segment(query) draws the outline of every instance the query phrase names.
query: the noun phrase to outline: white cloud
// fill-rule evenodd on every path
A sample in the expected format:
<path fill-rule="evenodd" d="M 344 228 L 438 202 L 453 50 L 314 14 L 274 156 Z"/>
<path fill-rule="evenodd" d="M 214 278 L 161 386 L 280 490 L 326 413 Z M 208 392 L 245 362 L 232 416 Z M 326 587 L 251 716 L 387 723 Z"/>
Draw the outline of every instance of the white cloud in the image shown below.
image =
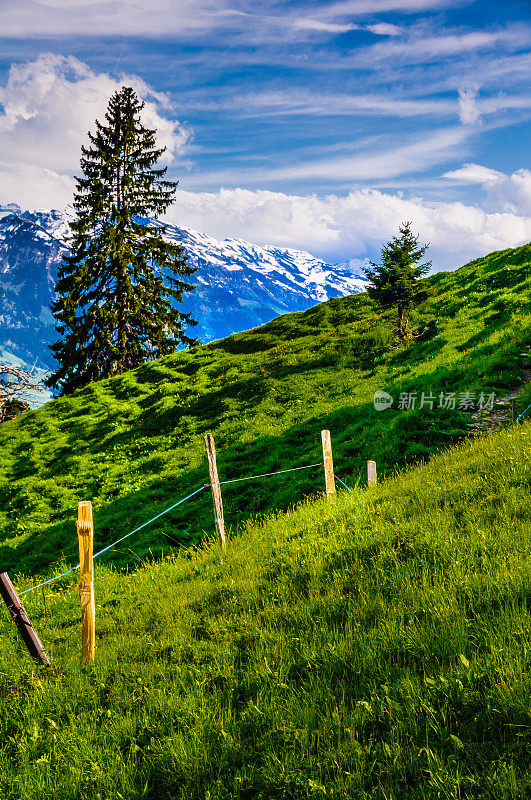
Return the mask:
<path fill-rule="evenodd" d="M 443 175 L 444 178 L 456 180 L 466 183 L 477 183 L 485 185 L 497 181 L 502 173 L 492 169 L 474 163 L 470 163 L 465 165 L 457 170 L 448 172 Z"/>
<path fill-rule="evenodd" d="M 66 35 L 101 36 L 121 36 L 134 35 L 143 37 L 158 36 L 174 36 L 185 37 L 219 27 L 238 15 L 237 10 L 232 9 L 222 0 L 152 0 L 147 4 L 134 0 L 96 0 L 22 0 L 0 0 L 0 28 L 3 36 L 23 39 L 31 37 L 53 37 Z"/>
<path fill-rule="evenodd" d="M 199 230 L 216 237 L 234 236 L 258 243 L 305 249 L 330 260 L 347 260 L 376 255 L 380 246 L 396 233 L 401 222 L 411 220 L 422 240 L 430 243 L 430 255 L 436 268 L 457 266 L 472 258 L 491 251 L 517 245 L 531 238 L 531 173 L 523 169 L 510 176 L 475 164 L 467 164 L 458 170 L 446 173 L 446 179 L 478 184 L 499 195 L 506 211 L 489 213 L 480 208 L 458 202 L 432 203 L 369 189 L 355 190 L 345 196 L 331 195 L 325 196 L 289 194 L 264 190 L 222 189 L 216 192 L 195 192 L 178 190 L 175 205 L 169 210 L 168 219 L 173 223 Z M 0 178 L 4 187 L 3 202 L 17 202 L 23 207 L 61 207 L 70 202 L 73 188 L 71 178 L 56 171 L 22 163 L 0 163 Z"/>
<path fill-rule="evenodd" d="M 94 131 L 96 118 L 102 121 L 111 95 L 123 85 L 130 85 L 145 102 L 143 123 L 157 130 L 157 143 L 167 147 L 166 160 L 170 161 L 184 152 L 191 133 L 176 121 L 167 118 L 168 100 L 164 95 L 155 92 L 142 80 L 135 76 L 124 76 L 118 81 L 104 73 L 97 73 L 76 58 L 44 54 L 33 61 L 11 67 L 6 85 L 0 89 L 0 103 L 4 109 L 0 116 L 0 151 L 3 167 L 2 199 L 18 202 L 26 196 L 28 179 L 44 205 L 49 203 L 48 196 L 58 199 L 63 191 L 66 203 L 71 201 L 72 173 L 77 172 L 82 144 L 87 144 L 87 130 Z"/>
<path fill-rule="evenodd" d="M 531 239 L 531 216 L 518 216 L 513 213 L 488 213 L 479 208 L 458 203 L 429 203 L 416 199 L 409 199 L 368 189 L 354 191 L 345 196 L 330 195 L 322 198 L 312 195 L 303 196 L 262 190 L 255 192 L 243 189 L 222 189 L 215 193 L 178 191 L 176 202 L 168 214 L 169 222 L 196 229 L 218 238 L 234 236 L 258 243 L 305 249 L 325 258 L 337 260 L 362 257 L 375 252 L 396 232 L 403 221 L 410 220 L 423 241 L 430 242 L 430 255 L 436 268 L 457 266 L 472 258 L 494 250 L 514 246 Z"/>
<path fill-rule="evenodd" d="M 477 51 L 487 51 L 496 48 L 496 58 L 500 49 L 513 50 L 526 47 L 530 40 L 531 28 L 526 25 L 515 24 L 495 31 L 473 31 L 465 33 L 448 33 L 441 35 L 427 35 L 423 27 L 413 29 L 408 38 L 387 40 L 359 50 L 349 62 L 354 65 L 370 64 L 375 68 L 381 67 L 382 63 L 392 61 L 396 64 L 433 63 L 463 54 L 468 56 Z"/>
<path fill-rule="evenodd" d="M 400 35 L 401 31 L 400 27 L 396 25 L 388 23 L 375 23 L 377 24 L 368 25 L 366 26 L 369 31 L 375 34 L 385 36 L 396 36 Z"/>
<path fill-rule="evenodd" d="M 339 23 L 328 22 L 307 18 L 298 18 L 293 22 L 293 27 L 297 30 L 305 30 L 338 34 L 348 32 L 359 28 L 359 26 L 348 23 L 343 24 Z"/>
<path fill-rule="evenodd" d="M 401 118 L 428 116 L 432 119 L 447 117 L 455 118 L 457 110 L 461 111 L 461 122 L 465 121 L 463 114 L 467 103 L 478 117 L 497 115 L 508 110 L 523 111 L 531 109 L 531 95 L 498 93 L 480 97 L 475 95 L 459 99 L 458 108 L 453 98 L 436 96 L 432 91 L 432 86 L 419 86 L 414 90 L 387 91 L 368 93 L 331 92 L 327 93 L 306 88 L 280 89 L 273 91 L 267 89 L 246 93 L 236 93 L 232 85 L 216 90 L 215 95 L 210 88 L 197 90 L 187 95 L 186 110 L 214 111 L 218 112 L 228 110 L 239 118 L 248 118 L 266 115 L 269 120 L 273 115 L 290 117 L 307 115 L 316 116 L 375 116 Z M 514 124 L 514 117 L 506 116 L 506 124 Z M 443 90 L 448 91 L 446 85 Z"/>
<path fill-rule="evenodd" d="M 373 94 L 325 93 L 304 89 L 279 91 L 259 91 L 243 95 L 230 92 L 220 99 L 192 100 L 188 107 L 219 110 L 228 109 L 243 117 L 266 114 L 299 115 L 375 115 L 399 117 L 429 116 L 455 116 L 455 100 L 426 97 L 400 97 L 395 94 Z"/>
<path fill-rule="evenodd" d="M 374 137 L 367 142 L 357 142 L 355 153 L 336 157 L 310 159 L 300 152 L 298 163 L 274 168 L 252 167 L 225 170 L 188 176 L 186 182 L 188 187 L 200 188 L 206 185 L 240 184 L 259 185 L 288 181 L 310 181 L 315 184 L 327 181 L 342 185 L 351 185 L 355 181 L 371 181 L 418 173 L 431 166 L 457 158 L 463 151 L 469 131 L 460 125 L 441 129 L 433 133 L 424 133 L 413 136 L 398 146 L 391 144 L 383 137 Z"/>
<path fill-rule="evenodd" d="M 297 30 L 304 30 L 336 34 L 346 33 L 355 30 L 366 30 L 376 35 L 383 36 L 398 36 L 401 32 L 401 28 L 393 24 L 387 23 L 379 23 L 364 25 L 360 25 L 349 22 L 341 23 L 309 18 L 302 18 L 298 17 L 293 22 L 293 27 Z"/>
<path fill-rule="evenodd" d="M 444 7 L 451 7 L 457 5 L 461 0 L 339 0 L 339 2 L 331 3 L 322 7 L 322 13 L 332 17 L 347 14 L 354 16 L 362 16 L 390 12 L 413 13 L 432 10 Z"/>
<path fill-rule="evenodd" d="M 55 171 L 32 164 L 0 161 L 0 204 L 14 202 L 24 209 L 45 208 L 61 208 L 72 202 L 75 185 L 73 178 Z"/>
<path fill-rule="evenodd" d="M 505 210 L 517 214 L 531 216 L 531 170 L 521 169 L 510 175 L 476 164 L 470 163 L 457 170 L 445 173 L 443 177 L 448 179 L 455 180 L 467 184 L 479 184 L 493 197 L 499 202 Z"/>
<path fill-rule="evenodd" d="M 334 3 L 320 2 L 312 5 L 312 19 L 305 24 L 298 25 L 301 16 L 309 10 L 303 3 L 291 9 L 288 3 L 285 9 L 274 0 L 265 0 L 260 4 L 251 4 L 242 0 L 150 0 L 148 4 L 134 0 L 29 0 L 0 0 L 0 28 L 3 36 L 17 39 L 51 37 L 70 35 L 95 36 L 111 36 L 170 37 L 182 40 L 219 30 L 252 36 L 267 36 L 271 41 L 290 30 L 310 30 L 332 33 L 344 32 L 355 27 L 343 17 L 375 16 L 387 12 L 415 13 L 456 5 L 461 0 L 350 0 Z M 375 23 L 373 32 L 379 35 L 393 35 L 393 26 L 386 23 Z"/>
<path fill-rule="evenodd" d="M 413 138 L 404 144 L 386 149 L 381 146 L 377 149 L 356 156 L 328 159 L 299 166 L 282 168 L 272 173 L 271 177 L 277 179 L 288 179 L 310 177 L 330 178 L 350 180 L 373 180 L 418 172 L 430 166 L 448 160 L 450 153 L 460 147 L 465 139 L 462 130 L 455 128 L 448 128 Z"/>
<path fill-rule="evenodd" d="M 466 125 L 471 125 L 477 123 L 480 118 L 480 113 L 476 101 L 479 88 L 477 84 L 466 88 L 459 89 L 459 116 L 462 123 Z"/>

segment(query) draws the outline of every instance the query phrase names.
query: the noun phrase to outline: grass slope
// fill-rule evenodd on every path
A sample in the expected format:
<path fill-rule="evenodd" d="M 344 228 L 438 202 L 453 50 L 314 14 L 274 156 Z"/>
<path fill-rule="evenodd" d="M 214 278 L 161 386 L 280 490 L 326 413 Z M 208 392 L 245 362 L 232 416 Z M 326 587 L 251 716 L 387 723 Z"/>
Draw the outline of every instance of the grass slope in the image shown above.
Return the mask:
<path fill-rule="evenodd" d="M 358 489 L 331 502 L 321 500 L 251 525 L 232 541 L 222 564 L 216 545 L 170 557 L 129 574 L 97 568 L 97 660 L 92 668 L 79 667 L 79 599 L 69 580 L 48 590 L 47 618 L 39 591 L 26 595 L 28 608 L 60 673 L 53 679 L 33 669 L 6 614 L 0 616 L 0 792 L 4 800 L 71 799 L 233 800 L 413 800 L 443 798 L 513 799 L 530 797 L 531 703 L 530 424 L 466 443 L 371 489 Z"/>
<path fill-rule="evenodd" d="M 427 332 L 409 348 L 396 350 L 392 345 L 393 319 L 375 308 L 365 294 L 330 301 L 306 312 L 283 316 L 256 330 L 162 359 L 114 379 L 97 383 L 0 427 L 0 567 L 24 572 L 58 570 L 62 558 L 78 561 L 74 522 L 78 500 L 92 499 L 95 508 L 97 547 L 104 546 L 208 480 L 203 441 L 204 431 L 215 431 L 221 477 L 226 479 L 321 461 L 319 430 L 331 428 L 337 475 L 352 485 L 361 478 L 367 458 L 376 458 L 381 476 L 428 455 L 468 434 L 471 416 L 459 411 L 428 410 L 376 411 L 371 400 L 376 389 L 387 389 L 396 399 L 403 391 L 432 392 L 437 399 L 442 391 L 503 392 L 522 383 L 522 351 L 531 341 L 531 245 L 476 260 L 453 273 L 440 273 L 429 280 L 435 294 L 417 322 Z M 224 497 L 227 523 L 235 529 L 247 519 L 271 509 L 281 509 L 323 489 L 321 471 L 308 471 L 225 488 Z M 134 552 L 141 557 L 170 551 L 177 543 L 190 544 L 212 529 L 212 503 L 206 492 L 135 536 Z M 126 564 L 132 559 L 128 539 L 121 551 L 113 551 L 113 563 Z"/>

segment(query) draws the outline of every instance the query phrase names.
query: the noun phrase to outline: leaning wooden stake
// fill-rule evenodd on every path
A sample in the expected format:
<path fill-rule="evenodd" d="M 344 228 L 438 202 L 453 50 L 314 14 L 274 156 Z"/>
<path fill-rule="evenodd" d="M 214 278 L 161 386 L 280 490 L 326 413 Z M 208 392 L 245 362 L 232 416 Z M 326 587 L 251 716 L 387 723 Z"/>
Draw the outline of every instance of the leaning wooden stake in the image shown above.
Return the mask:
<path fill-rule="evenodd" d="M 333 460 L 331 444 L 330 430 L 322 430 L 321 433 L 322 443 L 323 459 L 325 478 L 326 494 L 328 498 L 336 494 Z"/>
<path fill-rule="evenodd" d="M 92 505 L 90 501 L 79 502 L 78 509 L 77 527 L 80 561 L 80 577 L 79 590 L 81 605 L 82 629 L 82 660 L 89 663 L 94 661 L 95 649 L 95 608 L 94 585 L 93 550 L 93 538 L 94 534 L 92 512 Z"/>
<path fill-rule="evenodd" d="M 377 485 L 377 475 L 376 462 L 372 460 L 367 461 L 368 475 L 368 486 L 373 486 Z"/>
<path fill-rule="evenodd" d="M 7 607 L 30 654 L 35 661 L 47 668 L 51 668 L 51 663 L 35 630 L 12 584 L 7 572 L 0 573 L 0 593 Z"/>
<path fill-rule="evenodd" d="M 226 548 L 226 542 L 222 499 L 219 479 L 217 470 L 216 453 L 214 439 L 210 432 L 205 435 L 205 442 L 208 461 L 213 500 L 217 534 L 223 550 Z"/>

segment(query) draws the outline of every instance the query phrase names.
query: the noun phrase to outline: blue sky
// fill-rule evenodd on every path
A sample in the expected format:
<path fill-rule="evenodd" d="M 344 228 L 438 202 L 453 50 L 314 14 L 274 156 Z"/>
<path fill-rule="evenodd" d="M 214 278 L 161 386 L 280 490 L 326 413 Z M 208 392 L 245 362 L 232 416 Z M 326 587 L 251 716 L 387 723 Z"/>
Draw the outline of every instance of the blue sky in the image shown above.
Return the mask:
<path fill-rule="evenodd" d="M 169 176 L 180 181 L 177 201 L 167 216 L 171 221 L 221 238 L 234 235 L 252 241 L 306 249 L 332 262 L 373 257 L 402 221 L 409 218 L 430 248 L 435 267 L 451 267 L 489 251 L 531 239 L 531 178 L 529 158 L 531 2 L 525 0 L 339 0 L 335 2 L 246 2 L 226 0 L 156 0 L 149 2 L 122 0 L 5 0 L 0 3 L 0 202 L 15 201 L 25 207 L 60 207 L 70 202 L 81 146 L 96 117 L 102 118 L 109 95 L 124 83 L 133 85 L 146 101 L 146 117 L 168 149 Z"/>

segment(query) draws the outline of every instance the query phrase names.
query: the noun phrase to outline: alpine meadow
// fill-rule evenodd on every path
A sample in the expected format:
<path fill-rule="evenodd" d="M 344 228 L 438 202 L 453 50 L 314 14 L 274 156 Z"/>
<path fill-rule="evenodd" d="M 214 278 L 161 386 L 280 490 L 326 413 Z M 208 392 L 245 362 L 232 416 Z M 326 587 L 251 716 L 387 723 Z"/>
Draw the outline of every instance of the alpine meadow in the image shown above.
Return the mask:
<path fill-rule="evenodd" d="M 531 800 L 531 169 L 529 163 L 531 8 L 529 0 L 261 0 L 95 0 L 0 0 L 0 800 Z"/>
<path fill-rule="evenodd" d="M 3 707 L 0 787 L 5 798 L 319 798 L 525 798 L 531 790 L 529 688 L 530 619 L 529 426 L 525 416 L 511 429 L 511 396 L 522 413 L 531 402 L 529 377 L 531 245 L 479 258 L 456 271 L 425 278 L 430 299 L 411 315 L 417 334 L 407 346 L 396 346 L 395 310 L 382 310 L 366 293 L 330 301 L 305 312 L 285 315 L 258 329 L 161 358 L 122 375 L 93 384 L 1 425 L 1 559 L 20 592 L 77 564 L 76 503 L 93 500 L 96 547 L 100 550 L 209 481 L 202 436 L 213 430 L 222 481 L 321 462 L 320 429 L 331 430 L 335 474 L 351 489 L 324 500 L 322 466 L 222 486 L 229 541 L 221 557 L 208 488 L 152 523 L 96 560 L 96 657 L 93 665 L 79 665 L 79 605 L 74 574 L 21 597 L 53 662 L 54 674 L 33 667 L 11 621 L 2 616 L 1 695 Z M 495 394 L 498 402 L 483 409 L 373 407 L 377 389 L 394 397 Z M 379 485 L 367 490 L 365 464 L 370 457 L 378 463 Z"/>

